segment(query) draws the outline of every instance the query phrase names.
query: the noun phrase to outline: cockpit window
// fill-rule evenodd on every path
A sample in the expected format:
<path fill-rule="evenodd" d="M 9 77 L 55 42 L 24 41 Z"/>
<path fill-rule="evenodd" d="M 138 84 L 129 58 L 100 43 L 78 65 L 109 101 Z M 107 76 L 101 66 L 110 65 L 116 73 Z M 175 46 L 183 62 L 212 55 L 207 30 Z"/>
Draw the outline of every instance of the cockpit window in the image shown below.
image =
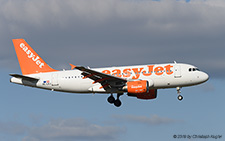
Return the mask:
<path fill-rule="evenodd" d="M 189 72 L 196 71 L 201 71 L 197 68 L 189 68 Z"/>

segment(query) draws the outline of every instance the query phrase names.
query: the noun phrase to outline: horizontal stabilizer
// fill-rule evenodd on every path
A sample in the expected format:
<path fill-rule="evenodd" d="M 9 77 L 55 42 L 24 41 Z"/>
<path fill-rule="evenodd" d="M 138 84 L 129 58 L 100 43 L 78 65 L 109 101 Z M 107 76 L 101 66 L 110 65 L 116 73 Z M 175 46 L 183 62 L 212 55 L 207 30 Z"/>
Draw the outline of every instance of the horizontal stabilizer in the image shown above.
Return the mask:
<path fill-rule="evenodd" d="M 32 77 L 31 77 L 18 74 L 11 74 L 9 75 L 17 78 L 18 78 L 30 80 L 32 80 L 30 81 L 34 80 L 36 81 L 40 79 Z"/>

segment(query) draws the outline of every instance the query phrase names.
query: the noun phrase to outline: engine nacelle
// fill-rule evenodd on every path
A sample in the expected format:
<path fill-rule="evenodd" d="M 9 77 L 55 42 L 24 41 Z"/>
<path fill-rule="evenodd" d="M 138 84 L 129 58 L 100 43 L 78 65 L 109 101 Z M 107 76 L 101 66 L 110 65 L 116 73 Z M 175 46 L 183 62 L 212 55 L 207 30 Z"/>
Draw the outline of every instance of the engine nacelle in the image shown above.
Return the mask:
<path fill-rule="evenodd" d="M 143 93 L 135 93 L 137 94 L 133 93 L 129 93 L 126 95 L 136 97 L 139 99 L 143 99 L 148 100 L 149 99 L 153 99 L 157 98 L 157 89 L 153 89 L 149 90 L 149 92 Z"/>
<path fill-rule="evenodd" d="M 141 80 L 137 81 L 129 81 L 127 82 L 127 86 L 126 88 L 128 93 L 138 94 L 139 93 L 148 93 L 149 91 L 149 82 L 146 80 Z"/>

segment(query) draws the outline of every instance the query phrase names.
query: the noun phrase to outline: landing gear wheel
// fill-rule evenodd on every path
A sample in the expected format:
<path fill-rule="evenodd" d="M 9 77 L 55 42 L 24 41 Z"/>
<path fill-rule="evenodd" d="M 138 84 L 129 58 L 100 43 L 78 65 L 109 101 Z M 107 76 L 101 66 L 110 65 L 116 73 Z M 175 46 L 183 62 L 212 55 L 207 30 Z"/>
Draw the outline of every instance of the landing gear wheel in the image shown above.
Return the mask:
<path fill-rule="evenodd" d="M 122 104 L 122 103 L 119 98 L 122 94 L 123 96 L 123 93 L 117 93 L 117 98 L 114 102 L 114 104 L 116 107 L 120 107 Z"/>
<path fill-rule="evenodd" d="M 122 94 L 123 96 L 123 93 L 117 93 L 117 97 L 116 101 L 112 93 L 111 94 L 108 98 L 107 100 L 110 104 L 114 104 L 116 107 L 120 107 L 122 104 L 122 103 L 119 98 Z"/>
<path fill-rule="evenodd" d="M 183 96 L 179 95 L 178 98 L 179 101 L 183 100 Z"/>
<path fill-rule="evenodd" d="M 111 97 L 110 95 L 107 100 L 110 104 L 113 104 L 115 101 L 115 99 L 111 93 Z"/>
<path fill-rule="evenodd" d="M 184 97 L 180 95 L 181 91 L 180 92 L 181 87 L 178 87 L 176 88 L 177 90 L 178 97 L 177 97 L 180 102 L 183 98 Z"/>
<path fill-rule="evenodd" d="M 120 107 L 122 103 L 120 103 L 122 102 L 118 99 L 114 101 L 114 104 L 116 107 Z"/>

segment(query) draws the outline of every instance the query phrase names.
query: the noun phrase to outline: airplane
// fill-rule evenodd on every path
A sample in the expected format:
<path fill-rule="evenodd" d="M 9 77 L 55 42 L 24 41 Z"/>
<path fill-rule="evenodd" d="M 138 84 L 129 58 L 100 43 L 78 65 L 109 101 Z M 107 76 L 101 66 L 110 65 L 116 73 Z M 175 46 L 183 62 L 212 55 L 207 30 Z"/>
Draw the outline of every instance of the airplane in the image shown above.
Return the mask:
<path fill-rule="evenodd" d="M 64 70 L 60 71 L 52 68 L 32 49 L 24 39 L 12 39 L 14 46 L 20 66 L 22 74 L 9 74 L 12 76 L 10 82 L 26 86 L 56 91 L 71 93 L 101 93 L 110 94 L 107 100 L 110 104 L 114 104 L 116 107 L 120 107 L 122 103 L 119 98 L 125 93 L 129 96 L 134 97 L 145 100 L 153 99 L 157 98 L 157 89 L 176 88 L 176 89 L 178 95 L 177 99 L 181 101 L 184 97 L 180 94 L 181 92 L 181 88 L 200 84 L 206 82 L 209 78 L 208 74 L 200 70 L 196 67 L 192 65 L 188 64 L 174 62 L 174 63 L 140 65 L 115 67 L 93 68 L 81 66 L 76 66 L 71 63 L 71 70 Z M 117 98 L 114 98 L 113 94 L 117 94 Z"/>

